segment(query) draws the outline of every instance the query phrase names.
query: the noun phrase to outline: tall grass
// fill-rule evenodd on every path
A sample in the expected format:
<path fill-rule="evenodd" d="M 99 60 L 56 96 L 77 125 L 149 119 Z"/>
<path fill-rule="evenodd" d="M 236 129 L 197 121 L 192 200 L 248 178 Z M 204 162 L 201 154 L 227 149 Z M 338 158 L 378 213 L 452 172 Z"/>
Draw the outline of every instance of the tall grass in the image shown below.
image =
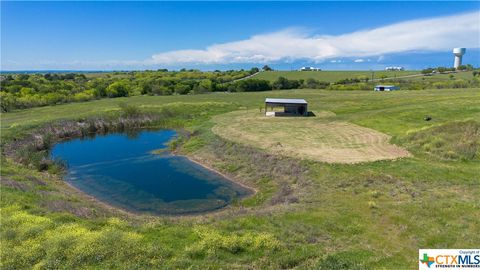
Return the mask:
<path fill-rule="evenodd" d="M 146 127 L 155 123 L 160 117 L 156 115 L 142 114 L 137 115 L 121 116 L 116 118 L 112 117 L 94 117 L 75 121 L 73 120 L 65 120 L 48 124 L 36 129 L 32 131 L 25 137 L 11 142 L 4 145 L 4 154 L 23 164 L 36 167 L 40 170 L 46 170 L 52 162 L 48 160 L 48 153 L 51 146 L 56 142 L 73 138 L 91 136 L 98 133 L 103 134 L 111 132 L 122 132 L 131 129 Z"/>
<path fill-rule="evenodd" d="M 199 113 L 211 110 L 222 110 L 223 104 L 208 103 L 206 104 L 191 104 L 186 111 L 183 104 L 174 104 L 166 106 L 156 110 L 142 110 L 138 106 L 121 103 L 118 105 L 121 110 L 99 115 L 76 119 L 61 120 L 49 122 L 40 126 L 31 128 L 27 127 L 20 131 L 16 137 L 3 139 L 2 153 L 7 156 L 12 158 L 18 162 L 42 170 L 46 170 L 55 163 L 48 158 L 49 149 L 57 142 L 74 138 L 94 136 L 97 134 L 106 134 L 112 132 L 129 132 L 136 129 L 145 128 L 182 128 L 186 123 L 198 121 L 209 117 L 208 113 Z"/>
<path fill-rule="evenodd" d="M 418 153 L 422 154 L 426 154 L 442 160 L 460 160 L 464 161 L 475 160 L 480 160 L 480 123 L 473 120 L 458 122 L 451 122 L 413 133 L 406 137 L 404 141 L 407 146 Z"/>

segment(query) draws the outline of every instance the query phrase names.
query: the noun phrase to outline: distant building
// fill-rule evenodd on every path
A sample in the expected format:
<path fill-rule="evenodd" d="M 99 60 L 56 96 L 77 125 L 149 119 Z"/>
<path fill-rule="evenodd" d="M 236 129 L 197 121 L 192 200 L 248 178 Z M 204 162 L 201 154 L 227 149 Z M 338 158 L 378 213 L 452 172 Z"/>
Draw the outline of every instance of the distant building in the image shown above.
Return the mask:
<path fill-rule="evenodd" d="M 374 87 L 374 91 L 392 91 L 401 89 L 398 87 L 400 86 L 389 85 L 378 85 Z"/>
<path fill-rule="evenodd" d="M 302 71 L 321 71 L 321 70 L 320 68 L 310 67 L 303 67 L 299 70 Z"/>
<path fill-rule="evenodd" d="M 392 66 L 390 67 L 386 67 L 385 70 L 388 71 L 403 71 L 404 69 L 404 67 L 396 66 Z"/>
<path fill-rule="evenodd" d="M 265 103 L 265 115 L 268 116 L 308 116 L 308 102 L 303 99 L 293 99 L 271 98 L 266 98 Z M 273 111 L 274 106 L 275 107 L 283 107 L 283 112 L 277 112 Z M 267 111 L 269 106 L 272 110 L 272 111 Z"/>

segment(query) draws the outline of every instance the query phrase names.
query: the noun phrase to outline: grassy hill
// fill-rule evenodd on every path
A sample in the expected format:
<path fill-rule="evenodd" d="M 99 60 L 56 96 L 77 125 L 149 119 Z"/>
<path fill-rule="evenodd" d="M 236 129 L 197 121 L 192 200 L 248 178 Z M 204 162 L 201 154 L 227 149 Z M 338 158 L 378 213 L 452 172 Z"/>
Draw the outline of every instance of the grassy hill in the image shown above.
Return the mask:
<path fill-rule="evenodd" d="M 438 82 L 457 79 L 464 79 L 468 80 L 473 78 L 472 71 L 458 71 L 460 72 L 450 73 L 446 73 L 440 74 L 442 73 L 437 73 L 427 76 L 412 77 L 408 79 L 410 80 L 425 80 L 433 82 Z"/>
<path fill-rule="evenodd" d="M 268 71 L 259 73 L 253 78 L 259 79 L 263 79 L 271 81 L 275 81 L 279 77 L 284 77 L 288 79 L 301 79 L 305 80 L 311 78 L 322 81 L 329 82 L 335 82 L 343 79 L 365 77 L 372 78 L 372 71 Z M 419 74 L 421 71 L 374 71 L 374 78 L 378 79 L 383 75 L 390 77 L 396 77 L 410 75 L 415 74 Z"/>
<path fill-rule="evenodd" d="M 118 117 L 125 113 L 119 106 L 120 101 L 143 112 L 162 116 L 156 127 L 176 128 L 189 135 L 178 140 L 178 151 L 258 190 L 255 196 L 235 203 L 223 211 L 197 216 L 143 216 L 121 212 L 101 204 L 68 186 L 54 170 L 39 172 L 34 168 L 19 164 L 2 154 L 1 193 L 0 201 L 2 224 L 0 231 L 2 245 L 0 267 L 4 269 L 88 268 L 233 269 L 375 269 L 413 269 L 418 266 L 418 248 L 477 248 L 480 241 L 480 207 L 478 203 L 480 190 L 480 89 L 443 89 L 435 90 L 383 92 L 361 91 L 289 90 L 248 93 L 216 93 L 200 95 L 148 96 L 97 100 L 2 113 L 1 130 L 2 146 L 37 130 L 39 126 L 62 120 L 84 120 L 90 117 Z M 341 122 L 359 126 L 391 137 L 390 143 L 408 150 L 413 156 L 399 159 L 350 164 L 326 163 L 304 158 L 276 155 L 235 136 L 218 137 L 212 130 L 228 123 L 229 114 L 259 113 L 265 97 L 304 98 L 309 102 L 309 109 L 317 112 L 319 117 L 309 119 L 318 134 L 322 132 L 319 121 Z M 277 125 L 269 125 L 266 133 L 251 134 L 260 136 L 290 128 L 288 121 L 282 121 Z M 324 80 L 337 80 L 340 73 L 321 73 L 329 75 Z M 259 76 L 282 74 L 277 72 L 262 72 Z M 340 142 L 344 146 L 349 139 L 345 136 Z M 297 72 L 292 74 L 318 74 L 311 72 Z M 424 121 L 426 115 L 432 116 L 430 121 Z"/>

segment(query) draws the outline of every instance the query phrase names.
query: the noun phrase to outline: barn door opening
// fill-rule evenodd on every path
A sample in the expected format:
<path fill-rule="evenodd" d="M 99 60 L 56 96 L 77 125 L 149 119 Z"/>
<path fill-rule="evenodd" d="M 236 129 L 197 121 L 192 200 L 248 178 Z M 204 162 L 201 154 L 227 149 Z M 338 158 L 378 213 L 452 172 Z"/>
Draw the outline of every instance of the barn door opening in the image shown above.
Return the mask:
<path fill-rule="evenodd" d="M 305 113 L 305 107 L 304 106 L 300 106 L 298 109 L 298 113 L 301 115 L 304 115 Z"/>

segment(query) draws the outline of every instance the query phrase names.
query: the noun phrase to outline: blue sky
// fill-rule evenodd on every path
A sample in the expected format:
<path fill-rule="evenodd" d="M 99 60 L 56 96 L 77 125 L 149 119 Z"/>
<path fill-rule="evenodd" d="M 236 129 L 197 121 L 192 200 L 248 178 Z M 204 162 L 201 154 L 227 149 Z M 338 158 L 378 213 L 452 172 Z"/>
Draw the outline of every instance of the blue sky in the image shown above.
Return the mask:
<path fill-rule="evenodd" d="M 178 68 L 184 67 L 206 69 L 246 68 L 267 64 L 280 69 L 289 69 L 304 65 L 312 65 L 327 69 L 379 69 L 391 65 L 400 65 L 410 68 L 421 68 L 429 66 L 450 65 L 453 60 L 450 46 L 464 46 L 468 48 L 463 62 L 478 66 L 480 61 L 480 21 L 479 16 L 480 2 L 266 2 L 11 2 L 1 1 L 1 65 L 3 70 L 66 69 L 90 70 Z M 393 36 L 400 38 L 391 42 Z"/>

